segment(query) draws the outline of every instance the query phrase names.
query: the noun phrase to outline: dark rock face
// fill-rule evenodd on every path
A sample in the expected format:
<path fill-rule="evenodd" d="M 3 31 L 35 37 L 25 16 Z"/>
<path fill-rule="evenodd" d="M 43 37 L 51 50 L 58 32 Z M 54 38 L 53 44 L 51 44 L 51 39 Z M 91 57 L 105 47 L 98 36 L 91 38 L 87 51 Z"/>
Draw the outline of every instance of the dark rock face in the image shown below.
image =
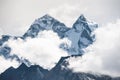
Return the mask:
<path fill-rule="evenodd" d="M 42 80 L 43 78 L 43 76 L 44 78 L 47 72 L 48 74 L 48 70 L 44 69 L 41 67 L 37 65 L 36 65 L 29 67 L 27 67 L 24 63 L 22 64 L 16 69 L 15 69 L 12 67 L 11 67 L 5 71 L 5 72 L 0 75 L 0 80 Z"/>
<path fill-rule="evenodd" d="M 71 70 L 67 68 L 67 64 L 68 66 L 69 64 L 67 61 L 68 58 L 73 57 L 79 57 L 77 56 L 69 56 L 65 57 L 62 57 L 59 61 L 54 68 L 49 71 L 37 65 L 33 65 L 29 67 L 27 67 L 24 63 L 22 64 L 16 69 L 12 67 L 11 67 L 5 71 L 5 72 L 0 75 L 0 80 L 120 80 L 120 77 L 114 78 L 111 77 L 106 75 L 98 75 L 87 73 L 79 72 L 81 73 L 75 73 Z"/>
<path fill-rule="evenodd" d="M 73 25 L 72 28 L 69 28 L 64 24 L 60 22 L 52 17 L 48 15 L 46 15 L 42 17 L 37 19 L 38 20 L 35 20 L 28 30 L 23 36 L 23 40 L 24 39 L 28 37 L 35 38 L 39 33 L 40 32 L 46 30 L 51 30 L 56 33 L 57 33 L 60 38 L 67 38 L 71 41 L 72 45 L 70 49 L 65 48 L 64 45 L 60 47 L 68 51 L 68 53 L 73 54 L 80 54 L 84 52 L 82 51 L 80 51 L 84 48 L 88 46 L 93 43 L 95 37 L 92 37 L 94 36 L 90 34 L 94 31 L 94 29 L 98 27 L 98 25 L 93 23 L 91 24 L 93 25 L 90 25 L 86 18 L 82 15 L 79 17 Z"/>
<path fill-rule="evenodd" d="M 0 40 L 0 45 L 1 47 L 3 43 L 7 41 L 8 41 L 8 39 L 12 36 L 6 35 L 2 35 L 2 38 Z"/>

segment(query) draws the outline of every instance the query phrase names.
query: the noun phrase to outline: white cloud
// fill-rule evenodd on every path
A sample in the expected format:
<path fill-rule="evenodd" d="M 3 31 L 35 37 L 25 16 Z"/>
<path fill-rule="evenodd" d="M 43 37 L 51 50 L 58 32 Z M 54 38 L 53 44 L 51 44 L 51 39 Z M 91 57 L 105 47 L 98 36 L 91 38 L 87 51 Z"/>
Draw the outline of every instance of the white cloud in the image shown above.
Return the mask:
<path fill-rule="evenodd" d="M 11 54 L 14 54 L 18 56 L 29 60 L 31 63 L 40 65 L 41 66 L 45 68 L 50 69 L 53 67 L 54 67 L 55 63 L 59 62 L 58 61 L 61 57 L 62 56 L 66 56 L 68 55 L 67 52 L 66 52 L 63 50 L 59 48 L 60 44 L 64 42 L 65 43 L 69 42 L 68 41 L 67 39 L 60 39 L 57 34 L 52 31 L 42 31 L 44 32 L 40 32 L 39 36 L 36 38 L 29 38 L 24 41 L 25 40 L 19 39 L 15 40 L 11 39 L 6 43 L 4 44 L 7 45 L 12 48 Z"/>
<path fill-rule="evenodd" d="M 4 59 L 1 55 L 0 57 L 0 73 L 4 72 L 5 70 L 12 66 L 15 68 L 16 68 L 20 65 L 19 64 L 17 61 L 13 60 L 8 60 Z"/>
<path fill-rule="evenodd" d="M 72 69 L 76 72 L 92 72 L 106 74 L 113 76 L 120 76 L 120 41 L 119 43 L 120 39 L 120 19 L 115 23 L 109 23 L 108 25 L 98 28 L 95 32 L 96 36 L 96 40 L 93 45 L 92 45 L 86 49 L 86 55 L 85 53 L 82 57 L 74 58 L 70 58 L 69 60 L 70 64 L 69 68 L 74 68 Z"/>

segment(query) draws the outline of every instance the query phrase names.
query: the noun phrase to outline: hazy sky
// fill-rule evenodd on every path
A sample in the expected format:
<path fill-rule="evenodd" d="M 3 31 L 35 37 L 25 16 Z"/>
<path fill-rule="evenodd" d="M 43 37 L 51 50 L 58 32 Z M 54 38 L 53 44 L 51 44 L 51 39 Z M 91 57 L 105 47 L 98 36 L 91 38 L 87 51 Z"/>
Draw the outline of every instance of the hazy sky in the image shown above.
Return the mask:
<path fill-rule="evenodd" d="M 64 22 L 67 26 L 71 27 L 74 22 L 80 15 L 80 14 L 84 14 L 90 21 L 94 21 L 98 23 L 100 25 L 106 24 L 109 22 L 113 22 L 120 18 L 120 11 L 119 6 L 120 0 L 0 0 L 0 34 L 7 34 L 16 35 L 20 35 L 24 34 L 26 30 L 27 30 L 34 20 L 46 14 L 49 14 L 62 22 Z"/>

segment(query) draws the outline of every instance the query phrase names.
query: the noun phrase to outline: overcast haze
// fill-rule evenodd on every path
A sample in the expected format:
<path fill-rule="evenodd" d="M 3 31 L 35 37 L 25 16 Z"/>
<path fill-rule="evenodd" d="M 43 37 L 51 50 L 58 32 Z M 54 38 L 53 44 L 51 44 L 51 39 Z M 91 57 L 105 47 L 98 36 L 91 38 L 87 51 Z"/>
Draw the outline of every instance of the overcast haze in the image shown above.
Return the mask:
<path fill-rule="evenodd" d="M 68 26 L 70 27 L 74 22 L 80 15 L 80 14 L 84 14 L 90 21 L 94 21 L 98 23 L 100 25 L 106 24 L 109 22 L 113 22 L 120 18 L 120 12 L 119 5 L 120 1 L 118 0 L 0 0 L 0 34 L 20 35 L 24 34 L 26 30 L 27 30 L 34 20 L 46 14 L 49 14 L 62 22 L 63 22 Z"/>

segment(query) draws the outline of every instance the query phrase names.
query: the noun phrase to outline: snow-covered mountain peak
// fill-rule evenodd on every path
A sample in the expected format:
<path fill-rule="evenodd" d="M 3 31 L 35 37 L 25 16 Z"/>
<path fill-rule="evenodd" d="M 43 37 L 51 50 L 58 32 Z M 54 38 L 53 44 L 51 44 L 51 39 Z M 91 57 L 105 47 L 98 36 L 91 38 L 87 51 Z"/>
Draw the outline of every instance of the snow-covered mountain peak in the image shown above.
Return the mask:
<path fill-rule="evenodd" d="M 90 34 L 91 31 L 89 26 L 88 23 L 87 19 L 83 16 L 85 15 L 81 15 L 76 21 L 73 25 L 73 28 L 77 31 L 75 32 L 80 32 L 84 30 L 85 28 Z"/>
<path fill-rule="evenodd" d="M 98 26 L 98 24 L 97 23 L 88 21 L 86 17 L 82 14 L 81 16 L 80 14 L 80 16 L 73 25 L 73 28 L 77 31 L 79 32 L 84 29 L 85 30 L 90 34 L 91 32 L 95 30 Z"/>
<path fill-rule="evenodd" d="M 32 37 L 32 38 L 37 36 L 40 31 L 47 30 L 52 30 L 57 33 L 60 37 L 63 37 L 65 32 L 70 29 L 66 27 L 65 24 L 62 23 L 50 16 L 50 15 L 47 14 L 42 17 L 37 19 L 36 19 L 30 27 L 28 31 L 25 33 L 23 37 Z"/>
<path fill-rule="evenodd" d="M 87 21 L 84 15 L 82 13 L 78 19 L 80 21 L 85 21 L 83 22 Z"/>
<path fill-rule="evenodd" d="M 45 14 L 44 16 L 39 19 L 55 19 L 53 17 L 48 14 Z"/>
<path fill-rule="evenodd" d="M 96 27 L 97 29 L 97 25 L 93 23 L 91 23 L 88 21 L 87 20 L 84 16 L 85 15 L 81 15 L 76 21 L 73 25 L 73 26 L 67 33 L 66 31 L 66 35 L 68 38 L 72 43 L 71 42 L 71 47 L 68 51 L 70 52 L 68 53 L 75 54 L 79 54 L 83 53 L 82 49 L 93 43 L 93 41 L 95 37 L 91 36 L 91 34 Z"/>
<path fill-rule="evenodd" d="M 56 19 L 52 17 L 48 14 L 45 15 L 35 20 L 33 24 L 42 22 L 43 23 L 47 23 L 48 24 L 54 21 L 58 21 Z"/>
<path fill-rule="evenodd" d="M 40 26 L 38 27 L 41 27 L 47 30 L 47 29 L 51 29 L 51 28 L 53 24 L 53 23 L 58 22 L 59 22 L 59 21 L 55 19 L 48 14 L 47 14 L 42 17 L 35 20 L 31 26 L 36 24 Z"/>
<path fill-rule="evenodd" d="M 75 23 L 74 23 L 72 28 L 68 28 L 64 23 L 62 23 L 49 15 L 50 14 L 47 14 L 42 17 L 35 20 L 27 31 L 23 36 L 21 36 L 22 39 L 26 39 L 28 37 L 34 38 L 38 36 L 36 35 L 40 34 L 38 33 L 45 30 L 51 30 L 56 33 L 57 33 L 60 38 L 68 38 L 71 42 L 71 47 L 70 45 L 69 50 L 67 46 L 66 48 L 64 43 L 60 45 L 60 48 L 65 49 L 67 51 L 69 52 L 67 53 L 74 54 L 79 54 L 83 53 L 82 49 L 88 46 L 93 43 L 93 41 L 95 37 L 91 36 L 92 31 L 96 28 L 97 28 L 97 25 L 93 23 L 88 22 L 86 18 L 85 19 L 84 15 L 82 15 L 77 19 Z M 7 38 L 7 39 L 3 37 L 4 38 L 0 39 L 0 45 L 1 45 L 6 41 L 8 41 L 6 40 L 10 38 Z M 4 49 L 5 48 L 0 49 L 3 51 Z"/>

